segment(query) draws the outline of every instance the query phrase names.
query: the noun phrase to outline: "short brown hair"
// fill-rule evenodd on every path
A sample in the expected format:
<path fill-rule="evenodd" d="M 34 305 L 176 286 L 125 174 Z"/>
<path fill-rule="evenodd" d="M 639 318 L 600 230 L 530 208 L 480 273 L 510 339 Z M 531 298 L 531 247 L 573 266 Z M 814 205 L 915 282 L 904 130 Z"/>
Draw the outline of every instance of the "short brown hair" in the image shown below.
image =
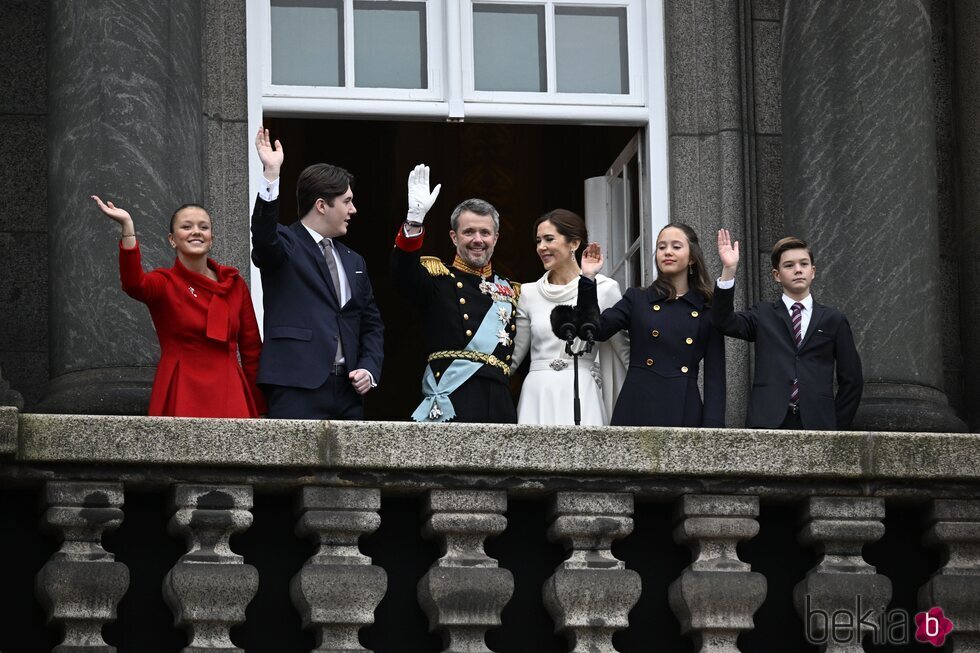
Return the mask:
<path fill-rule="evenodd" d="M 782 254 L 786 251 L 794 249 L 805 249 L 809 255 L 811 265 L 815 265 L 814 257 L 812 251 L 807 243 L 798 237 L 788 236 L 781 239 L 774 244 L 771 255 L 772 269 L 778 269 Z"/>
<path fill-rule="evenodd" d="M 323 198 L 329 206 L 333 206 L 334 199 L 347 192 L 348 188 L 352 188 L 354 183 L 354 176 L 343 168 L 327 164 L 322 163 L 309 166 L 303 170 L 299 176 L 297 184 L 297 213 L 299 218 L 303 218 L 313 207 L 317 199 Z"/>

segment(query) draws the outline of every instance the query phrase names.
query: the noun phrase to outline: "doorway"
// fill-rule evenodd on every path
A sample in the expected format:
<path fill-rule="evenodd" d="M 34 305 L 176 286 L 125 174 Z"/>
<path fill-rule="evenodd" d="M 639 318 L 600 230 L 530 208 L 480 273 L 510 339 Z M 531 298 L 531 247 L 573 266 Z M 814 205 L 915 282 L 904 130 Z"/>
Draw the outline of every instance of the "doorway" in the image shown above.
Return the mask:
<path fill-rule="evenodd" d="M 377 302 L 386 326 L 384 369 L 379 387 L 367 395 L 366 419 L 406 421 L 420 400 L 420 381 L 425 362 L 421 346 L 420 322 L 389 273 L 389 260 L 394 238 L 407 210 L 407 175 L 418 162 L 430 165 L 432 185 L 442 183 L 440 196 L 426 218 L 427 236 L 421 254 L 436 256 L 449 264 L 455 252 L 448 236 L 450 213 L 460 201 L 475 196 L 491 202 L 501 214 L 501 235 L 493 259 L 495 269 L 513 281 L 535 281 L 543 272 L 533 246 L 532 222 L 552 208 L 563 207 L 585 216 L 584 179 L 603 175 L 637 131 L 636 127 L 563 125 L 455 123 L 266 118 L 265 123 L 274 139 L 281 139 L 286 157 L 282 171 L 281 219 L 284 224 L 296 220 L 295 183 L 300 171 L 309 164 L 325 162 L 341 166 L 354 174 L 354 203 L 358 210 L 343 241 L 366 259 Z M 516 399 L 523 374 L 517 374 L 511 385 Z"/>

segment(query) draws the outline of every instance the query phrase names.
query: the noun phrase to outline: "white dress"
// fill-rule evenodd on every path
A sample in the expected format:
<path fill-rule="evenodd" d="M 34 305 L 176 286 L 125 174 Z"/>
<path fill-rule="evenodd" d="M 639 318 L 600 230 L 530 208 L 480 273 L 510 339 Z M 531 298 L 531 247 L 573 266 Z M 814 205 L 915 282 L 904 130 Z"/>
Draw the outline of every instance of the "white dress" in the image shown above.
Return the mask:
<path fill-rule="evenodd" d="M 536 282 L 523 284 L 517 308 L 517 330 L 511 368 L 515 370 L 530 349 L 530 372 L 524 381 L 518 406 L 518 423 L 574 425 L 572 356 L 565 351 L 565 344 L 552 333 L 550 318 L 551 312 L 557 305 L 576 305 L 579 277 L 566 285 L 555 285 L 548 282 L 548 272 Z M 622 331 L 603 343 L 598 343 L 591 353 L 583 355 L 579 360 L 579 388 L 582 425 L 607 425 L 629 364 L 629 340 L 626 332 Z M 622 296 L 618 282 L 602 275 L 596 275 L 600 311 L 614 305 Z M 582 347 L 581 341 L 576 340 L 576 350 Z"/>

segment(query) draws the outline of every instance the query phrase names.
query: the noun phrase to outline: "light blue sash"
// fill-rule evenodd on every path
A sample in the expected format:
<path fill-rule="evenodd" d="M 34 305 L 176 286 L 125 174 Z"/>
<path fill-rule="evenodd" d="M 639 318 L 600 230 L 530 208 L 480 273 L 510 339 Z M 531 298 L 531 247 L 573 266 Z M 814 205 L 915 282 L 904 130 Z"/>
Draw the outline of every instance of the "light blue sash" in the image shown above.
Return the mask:
<path fill-rule="evenodd" d="M 421 385 L 424 398 L 412 415 L 413 420 L 420 422 L 444 422 L 455 418 L 456 412 L 452 403 L 449 399 L 449 395 L 460 387 L 476 373 L 484 363 L 462 359 L 455 359 L 447 368 L 437 381 L 430 365 L 426 367 Z M 504 299 L 493 303 L 485 315 L 477 331 L 466 346 L 464 350 L 492 354 L 499 342 L 497 334 L 499 330 L 506 329 L 513 308 L 511 302 Z M 507 281 L 495 276 L 494 283 L 511 289 Z M 502 321 L 498 313 L 501 309 L 505 309 L 506 321 Z"/>

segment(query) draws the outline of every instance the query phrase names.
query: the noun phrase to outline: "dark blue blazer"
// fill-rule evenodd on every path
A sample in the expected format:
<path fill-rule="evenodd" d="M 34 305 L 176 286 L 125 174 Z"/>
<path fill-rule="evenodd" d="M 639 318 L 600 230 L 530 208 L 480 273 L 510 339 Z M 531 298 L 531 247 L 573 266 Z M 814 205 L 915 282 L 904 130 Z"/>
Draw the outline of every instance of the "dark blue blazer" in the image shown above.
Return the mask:
<path fill-rule="evenodd" d="M 278 223 L 279 201 L 267 202 L 257 197 L 252 217 L 252 260 L 262 273 L 264 317 L 264 340 L 258 374 L 258 383 L 312 389 L 321 386 L 330 374 L 339 337 L 342 343 L 347 369 L 367 369 L 379 383 L 383 357 L 383 325 L 363 257 L 341 243 L 334 241 L 351 287 L 351 298 L 341 307 L 321 250 L 299 220 L 286 228 Z"/>
<path fill-rule="evenodd" d="M 752 428 L 778 428 L 785 420 L 794 378 L 798 378 L 800 387 L 800 418 L 805 429 L 818 430 L 849 429 L 858 408 L 863 389 L 863 371 L 847 318 L 836 309 L 814 302 L 812 315 L 803 341 L 797 351 L 789 312 L 781 298 L 773 302 L 762 302 L 747 311 L 734 311 L 734 288 L 722 290 L 715 287 L 713 319 L 720 330 L 729 336 L 755 342 L 754 378 L 747 413 L 747 427 Z M 835 365 L 838 388 L 836 398 L 834 394 Z"/>
<path fill-rule="evenodd" d="M 621 301 L 601 313 L 597 338 L 604 341 L 625 328 L 630 335 L 630 365 L 611 419 L 611 425 L 638 426 L 724 427 L 725 418 L 726 388 L 724 338 L 712 324 L 710 316 L 711 309 L 702 296 L 694 290 L 670 302 L 651 287 L 627 289 Z M 579 283 L 579 305 L 598 312 L 596 284 L 583 276 Z M 698 388 L 699 366 L 704 361 L 704 400 Z"/>

